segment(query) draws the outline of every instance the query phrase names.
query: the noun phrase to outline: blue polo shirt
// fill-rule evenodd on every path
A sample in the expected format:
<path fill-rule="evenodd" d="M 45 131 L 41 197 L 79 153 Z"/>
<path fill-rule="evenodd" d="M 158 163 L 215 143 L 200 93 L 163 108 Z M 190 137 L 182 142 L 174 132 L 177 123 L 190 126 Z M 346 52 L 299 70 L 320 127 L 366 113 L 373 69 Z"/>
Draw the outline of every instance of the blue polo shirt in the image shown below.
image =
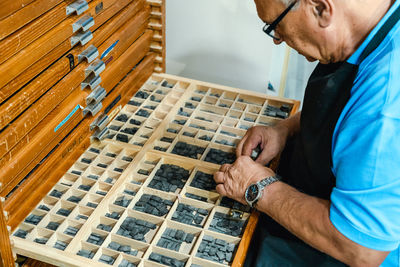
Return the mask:
<path fill-rule="evenodd" d="M 348 63 L 359 64 L 359 71 L 354 82 L 350 99 L 341 114 L 335 128 L 332 143 L 332 170 L 336 177 L 336 186 L 333 190 L 331 196 L 330 218 L 332 223 L 344 236 L 361 245 L 372 249 L 384 251 L 391 251 L 381 266 L 400 266 L 400 116 L 400 22 L 397 23 L 377 49 L 361 63 L 359 57 L 364 49 L 391 14 L 400 6 L 400 1 L 396 1 L 389 11 L 354 54 L 348 59 Z"/>

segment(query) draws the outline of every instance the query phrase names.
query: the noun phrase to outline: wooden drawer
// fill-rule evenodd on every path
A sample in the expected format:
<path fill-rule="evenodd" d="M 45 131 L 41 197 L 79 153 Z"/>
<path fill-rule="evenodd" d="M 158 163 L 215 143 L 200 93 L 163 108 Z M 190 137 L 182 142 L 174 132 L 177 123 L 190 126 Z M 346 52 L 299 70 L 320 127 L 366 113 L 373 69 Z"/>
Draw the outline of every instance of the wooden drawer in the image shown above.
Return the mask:
<path fill-rule="evenodd" d="M 295 114 L 299 106 L 299 102 L 164 74 L 165 68 L 165 1 L 159 0 L 64 0 L 19 0 L 0 3 L 0 211 L 0 253 L 3 266 L 13 266 L 16 253 L 51 264 L 70 266 L 118 266 L 125 261 L 142 266 L 155 266 L 172 261 L 180 262 L 187 266 L 194 264 L 205 266 L 241 265 L 244 261 L 251 237 L 257 222 L 257 214 L 220 196 L 212 187 L 205 186 L 221 163 L 215 153 L 229 160 L 236 145 L 249 126 L 274 124 L 282 118 L 271 117 L 265 110 L 275 110 L 281 115 Z M 139 222 L 139 227 L 150 226 L 143 237 L 130 238 L 119 230 L 131 222 Z M 170 165 L 188 175 L 169 184 L 167 178 L 159 180 L 159 172 Z M 181 245 L 176 245 L 169 237 L 177 233 L 185 237 Z M 207 245 L 212 243 L 216 250 L 211 256 L 202 252 Z M 231 229 L 217 226 L 219 220 L 233 221 Z M 117 244 L 136 250 L 128 253 L 116 249 Z M 181 222 L 187 208 L 194 213 Z M 77 4 L 81 7 L 76 13 L 70 8 Z M 146 200 L 154 204 L 151 208 L 145 206 Z M 17 236 L 25 231 L 26 235 L 23 239 Z M 194 153 L 181 148 L 194 148 Z M 79 254 L 93 256 L 89 260 Z M 29 265 L 34 266 L 35 262 L 29 259 Z M 111 219 L 107 214 L 119 215 Z"/>
<path fill-rule="evenodd" d="M 106 127 L 106 139 L 100 142 L 93 142 L 26 218 L 15 230 L 12 236 L 16 252 L 39 260 L 58 265 L 71 265 L 75 266 L 92 265 L 106 266 L 105 261 L 114 266 L 118 266 L 125 260 L 140 266 L 159 266 L 154 260 L 170 261 L 167 257 L 182 262 L 183 266 L 194 264 L 206 266 L 240 265 L 243 261 L 257 221 L 257 213 L 251 213 L 247 206 L 235 204 L 222 198 L 216 191 L 199 183 L 199 179 L 208 179 L 205 184 L 212 183 L 212 176 L 222 162 L 213 162 L 208 155 L 213 150 L 232 154 L 234 145 L 245 132 L 242 126 L 273 124 L 281 119 L 265 115 L 267 109 L 285 110 L 290 109 L 291 114 L 295 114 L 299 103 L 291 100 L 274 98 L 245 91 L 164 74 L 153 74 Z M 135 236 L 125 237 L 126 225 L 138 220 L 140 225 L 145 221 L 151 225 L 140 238 Z M 184 142 L 201 148 L 203 152 L 192 158 L 176 152 L 177 142 Z M 183 242 L 177 249 L 165 244 L 171 242 L 169 234 L 182 231 L 194 239 L 190 242 Z M 221 245 L 218 256 L 207 259 L 208 255 L 200 252 L 208 241 Z M 180 221 L 179 217 L 185 217 L 182 206 L 192 209 L 193 220 L 197 211 L 201 209 L 201 221 Z M 168 173 L 164 169 L 170 170 L 174 177 L 183 176 L 170 183 L 159 178 Z M 119 246 L 130 246 L 134 256 L 114 249 Z M 230 229 L 217 226 L 218 220 L 225 220 L 232 224 Z M 48 230 L 50 221 L 57 225 L 57 229 Z M 201 140 L 201 136 L 210 136 L 209 141 Z M 144 203 L 158 202 L 143 208 Z M 150 196 L 162 199 L 152 200 Z M 66 247 L 60 251 L 60 244 Z"/>

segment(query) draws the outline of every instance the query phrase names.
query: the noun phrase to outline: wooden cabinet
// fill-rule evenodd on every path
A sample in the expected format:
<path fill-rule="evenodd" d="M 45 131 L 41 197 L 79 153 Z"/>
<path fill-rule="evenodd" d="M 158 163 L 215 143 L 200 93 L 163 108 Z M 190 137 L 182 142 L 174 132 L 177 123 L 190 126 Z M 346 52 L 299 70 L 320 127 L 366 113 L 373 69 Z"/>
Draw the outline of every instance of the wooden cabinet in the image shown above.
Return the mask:
<path fill-rule="evenodd" d="M 157 266 L 161 263 L 210 266 L 239 265 L 243 262 L 257 219 L 257 214 L 224 199 L 211 188 L 201 188 L 201 179 L 208 179 L 221 163 L 218 159 L 229 159 L 235 146 L 248 128 L 254 125 L 269 125 L 298 110 L 298 102 L 164 74 L 165 68 L 165 1 L 136 0 L 48 1 L 18 1 L 1 10 L 0 51 L 0 187 L 1 203 L 0 224 L 1 244 L 0 249 L 3 266 L 13 266 L 16 253 L 51 264 L 67 266 L 130 266 L 129 263 L 141 266 Z M 186 175 L 180 180 L 162 177 L 164 168 L 170 171 L 177 170 Z M 208 246 L 214 247 L 210 257 L 203 252 Z M 129 239 L 129 223 L 135 233 Z M 152 207 L 142 207 L 144 203 L 153 203 Z M 170 236 L 179 232 L 177 241 Z"/>

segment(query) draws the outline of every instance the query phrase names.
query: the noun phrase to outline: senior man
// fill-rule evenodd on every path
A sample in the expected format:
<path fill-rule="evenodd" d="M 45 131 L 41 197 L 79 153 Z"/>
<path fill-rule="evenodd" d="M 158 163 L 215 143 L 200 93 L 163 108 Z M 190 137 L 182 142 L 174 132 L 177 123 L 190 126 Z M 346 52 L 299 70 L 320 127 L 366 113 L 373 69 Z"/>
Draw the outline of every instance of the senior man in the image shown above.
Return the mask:
<path fill-rule="evenodd" d="M 320 62 L 310 77 L 305 93 L 303 109 L 300 113 L 271 127 L 254 127 L 248 131 L 237 147 L 237 161 L 231 165 L 225 165 L 214 175 L 219 193 L 248 204 L 262 212 L 246 262 L 247 266 L 333 266 L 346 264 L 353 266 L 399 266 L 400 220 L 400 142 L 397 134 L 400 129 L 400 1 L 380 0 L 298 0 L 294 2 L 283 0 L 255 0 L 259 16 L 266 24 L 263 31 L 271 36 L 276 44 L 285 42 L 311 61 L 316 60 Z M 283 151 L 280 164 L 277 172 L 281 178 L 264 165 Z M 249 156 L 258 145 L 262 150 L 255 163 Z"/>

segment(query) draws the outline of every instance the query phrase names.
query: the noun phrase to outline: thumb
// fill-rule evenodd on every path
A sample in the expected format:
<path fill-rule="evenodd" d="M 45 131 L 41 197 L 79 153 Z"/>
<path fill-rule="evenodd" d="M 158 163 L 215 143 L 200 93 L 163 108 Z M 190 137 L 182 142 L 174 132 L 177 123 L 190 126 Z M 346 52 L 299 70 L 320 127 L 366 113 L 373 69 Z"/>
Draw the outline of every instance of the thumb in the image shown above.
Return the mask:
<path fill-rule="evenodd" d="M 251 156 L 253 150 L 259 145 L 261 141 L 252 139 L 247 139 L 243 146 L 243 150 L 242 155 L 247 156 Z"/>
<path fill-rule="evenodd" d="M 216 190 L 220 195 L 225 196 L 227 195 L 226 188 L 225 190 L 224 184 L 219 184 L 216 186 Z"/>
<path fill-rule="evenodd" d="M 264 165 L 268 164 L 276 155 L 277 153 L 268 148 L 264 148 L 259 155 L 255 161 L 256 162 L 261 164 Z"/>

